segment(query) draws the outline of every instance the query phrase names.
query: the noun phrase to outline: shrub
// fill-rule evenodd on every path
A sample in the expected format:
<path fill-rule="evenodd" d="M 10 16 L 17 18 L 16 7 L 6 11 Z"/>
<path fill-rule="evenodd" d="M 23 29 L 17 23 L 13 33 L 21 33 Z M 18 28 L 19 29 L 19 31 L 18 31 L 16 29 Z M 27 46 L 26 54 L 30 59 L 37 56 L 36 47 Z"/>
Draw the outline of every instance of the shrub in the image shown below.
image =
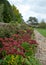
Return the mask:
<path fill-rule="evenodd" d="M 41 65 L 41 64 L 38 59 L 36 59 L 33 55 L 32 57 L 28 56 L 27 58 L 23 58 L 23 57 L 19 55 L 13 56 L 15 55 L 10 55 L 6 56 L 3 60 L 0 60 L 0 64 L 3 65 Z"/>

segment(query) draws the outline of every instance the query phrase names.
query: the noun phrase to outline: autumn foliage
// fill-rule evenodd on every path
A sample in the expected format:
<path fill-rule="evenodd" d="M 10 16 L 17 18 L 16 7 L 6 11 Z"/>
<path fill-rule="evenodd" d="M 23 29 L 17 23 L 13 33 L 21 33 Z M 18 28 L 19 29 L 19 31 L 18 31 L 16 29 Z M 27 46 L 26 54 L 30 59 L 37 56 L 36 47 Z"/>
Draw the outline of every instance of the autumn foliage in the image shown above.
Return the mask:
<path fill-rule="evenodd" d="M 28 50 L 27 50 L 23 47 L 22 46 L 23 43 L 25 42 L 29 44 L 30 47 L 30 49 L 32 44 L 36 44 L 37 46 L 37 42 L 36 41 L 31 39 L 31 36 L 33 32 L 29 30 L 26 30 L 26 33 L 25 31 L 21 31 L 21 30 L 16 34 L 12 35 L 11 38 L 5 38 L 7 37 L 1 38 L 0 39 L 0 55 L 4 50 L 6 54 L 7 55 L 11 54 L 22 55 L 23 57 L 27 57 L 25 56 L 25 52 L 28 52 Z M 28 33 L 28 34 L 27 35 L 27 33 Z"/>

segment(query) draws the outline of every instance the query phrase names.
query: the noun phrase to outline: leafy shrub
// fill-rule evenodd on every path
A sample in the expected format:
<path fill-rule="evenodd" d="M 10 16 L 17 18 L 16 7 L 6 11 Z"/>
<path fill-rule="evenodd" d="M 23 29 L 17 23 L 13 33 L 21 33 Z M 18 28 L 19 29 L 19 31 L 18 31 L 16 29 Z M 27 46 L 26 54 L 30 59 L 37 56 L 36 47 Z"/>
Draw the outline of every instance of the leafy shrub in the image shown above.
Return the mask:
<path fill-rule="evenodd" d="M 2 60 L 0 60 L 0 64 L 5 65 L 22 65 L 23 59 L 23 57 L 19 55 L 13 56 L 15 55 L 8 55 Z"/>
<path fill-rule="evenodd" d="M 30 46 L 30 44 L 26 42 L 24 42 L 20 45 L 26 50 L 29 50 Z"/>
<path fill-rule="evenodd" d="M 6 56 L 3 60 L 0 60 L 0 64 L 3 65 L 41 65 L 41 64 L 38 59 L 36 59 L 33 55 L 32 57 L 28 56 L 27 58 L 23 58 L 23 57 L 19 55 L 13 56 L 15 55 L 10 55 Z"/>
<path fill-rule="evenodd" d="M 28 34 L 26 34 L 21 36 L 21 35 L 17 34 L 12 35 L 12 38 L 7 38 L 5 37 L 5 38 L 0 38 L 1 44 L 3 45 L 3 48 L 0 48 L 1 51 L 0 51 L 1 54 L 4 49 L 6 51 L 6 54 L 18 54 L 18 55 L 22 55 L 23 57 L 25 57 L 25 54 L 30 55 L 34 54 L 33 52 L 34 52 L 34 49 L 36 49 L 34 48 L 35 47 L 35 43 L 37 45 L 37 42 L 35 40 L 32 40 L 30 39 L 30 34 L 28 35 Z M 31 45 L 34 44 L 34 46 Z M 20 50 L 18 51 L 18 49 Z M 26 50 L 28 50 L 26 51 Z M 21 32 L 20 32 L 21 33 Z M 28 51 L 28 52 L 27 52 Z"/>
<path fill-rule="evenodd" d="M 22 30 L 18 28 L 15 28 L 13 24 L 13 26 L 8 25 L 3 27 L 5 28 L 3 30 L 3 28 L 1 29 L 0 27 L 1 33 L 2 34 L 4 35 L 0 36 L 1 38 L 0 39 L 1 43 L 0 41 L 1 46 L 0 44 L 1 48 L 0 46 L 0 60 L 1 58 L 0 63 L 2 65 L 32 65 L 32 64 L 34 60 L 30 59 L 32 60 L 29 59 L 32 58 L 31 55 L 32 57 L 35 53 L 37 46 L 37 42 L 36 41 L 31 39 L 31 35 L 33 34 L 33 30 L 30 31 L 30 29 L 28 30 L 29 29 Z M 6 28 L 7 27 L 7 30 Z M 10 29 L 10 30 L 9 31 L 9 29 Z M 31 58 L 29 58 L 29 57 L 30 57 Z M 13 60 L 13 58 L 14 58 L 14 59 Z M 35 58 L 33 58 L 33 59 L 34 59 Z M 34 63 L 35 63 L 35 62 L 34 61 Z"/>
<path fill-rule="evenodd" d="M 0 26 L 0 38 L 8 37 L 12 37 L 10 36 L 16 32 L 16 26 L 14 25 L 8 24 L 4 24 Z"/>
<path fill-rule="evenodd" d="M 0 48 L 4 47 L 3 46 L 2 42 L 0 40 Z"/>
<path fill-rule="evenodd" d="M 16 61 L 15 63 L 16 60 L 14 55 L 9 55 L 5 57 L 4 60 L 2 60 L 1 64 L 4 65 L 16 65 Z"/>
<path fill-rule="evenodd" d="M 29 62 L 30 60 L 31 65 L 42 65 L 38 59 L 37 59 L 33 56 L 29 57 L 28 58 Z"/>

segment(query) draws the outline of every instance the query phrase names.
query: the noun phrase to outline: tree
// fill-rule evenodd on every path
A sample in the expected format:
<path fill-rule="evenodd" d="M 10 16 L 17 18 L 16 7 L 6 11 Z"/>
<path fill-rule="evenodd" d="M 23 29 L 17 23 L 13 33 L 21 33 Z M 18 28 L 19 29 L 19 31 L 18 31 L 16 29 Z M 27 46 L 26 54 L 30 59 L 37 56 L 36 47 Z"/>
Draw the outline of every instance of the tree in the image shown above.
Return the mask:
<path fill-rule="evenodd" d="M 3 6 L 5 5 L 1 4 L 0 5 L 0 22 L 3 22 Z"/>
<path fill-rule="evenodd" d="M 35 17 L 29 17 L 28 21 L 27 21 L 29 25 L 30 26 L 34 27 L 38 27 L 38 19 Z"/>
<path fill-rule="evenodd" d="M 23 21 L 22 15 L 21 14 L 17 8 L 17 7 L 13 5 L 12 7 L 14 16 L 14 21 L 19 22 L 19 23 Z"/>
<path fill-rule="evenodd" d="M 0 0 L 0 5 L 3 4 L 4 5 L 3 12 L 2 16 L 3 14 L 3 21 L 7 23 L 13 20 L 13 13 L 12 8 L 10 4 L 7 0 Z"/>
<path fill-rule="evenodd" d="M 43 18 L 42 20 L 39 24 L 39 27 L 42 28 L 46 28 L 46 24 Z"/>
<path fill-rule="evenodd" d="M 38 23 L 38 19 L 35 17 L 29 17 L 29 18 L 28 22 L 32 25 L 37 25 Z"/>
<path fill-rule="evenodd" d="M 0 11 L 0 16 L 1 17 L 0 20 L 2 22 L 2 19 L 5 23 L 9 23 L 9 22 L 19 22 L 19 23 L 23 21 L 23 19 L 21 14 L 18 9 L 13 5 L 12 7 L 10 4 L 7 0 L 0 0 L 0 5 L 2 5 L 3 4 L 3 7 L 2 6 Z M 2 10 L 2 8 L 4 9 Z M 2 11 L 3 11 L 3 12 Z M 3 16 L 3 17 L 2 17 Z"/>

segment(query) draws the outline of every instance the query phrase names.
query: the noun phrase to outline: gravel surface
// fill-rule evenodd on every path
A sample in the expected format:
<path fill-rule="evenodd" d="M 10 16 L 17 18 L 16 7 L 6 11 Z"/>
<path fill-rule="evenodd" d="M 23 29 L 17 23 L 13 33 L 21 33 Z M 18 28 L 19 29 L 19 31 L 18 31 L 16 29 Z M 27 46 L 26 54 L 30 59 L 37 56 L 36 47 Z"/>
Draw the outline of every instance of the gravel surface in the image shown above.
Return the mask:
<path fill-rule="evenodd" d="M 46 65 L 46 38 L 40 34 L 37 30 L 34 30 L 35 37 L 35 41 L 36 40 L 38 44 L 38 48 L 37 51 L 36 56 L 40 61 L 42 64 L 42 65 Z"/>

